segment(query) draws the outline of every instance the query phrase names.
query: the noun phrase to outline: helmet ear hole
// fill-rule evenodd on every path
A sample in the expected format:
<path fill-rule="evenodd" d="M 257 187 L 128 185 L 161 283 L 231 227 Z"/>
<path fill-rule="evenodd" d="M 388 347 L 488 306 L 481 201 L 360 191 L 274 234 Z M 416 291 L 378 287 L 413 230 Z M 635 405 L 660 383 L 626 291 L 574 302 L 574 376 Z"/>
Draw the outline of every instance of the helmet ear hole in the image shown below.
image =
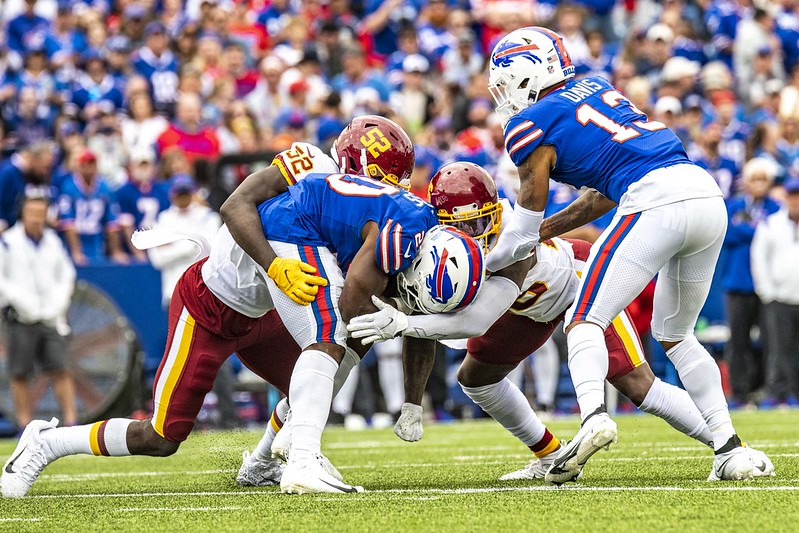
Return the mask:
<path fill-rule="evenodd" d="M 530 77 L 526 78 L 518 85 L 519 89 L 526 89 L 530 81 Z"/>

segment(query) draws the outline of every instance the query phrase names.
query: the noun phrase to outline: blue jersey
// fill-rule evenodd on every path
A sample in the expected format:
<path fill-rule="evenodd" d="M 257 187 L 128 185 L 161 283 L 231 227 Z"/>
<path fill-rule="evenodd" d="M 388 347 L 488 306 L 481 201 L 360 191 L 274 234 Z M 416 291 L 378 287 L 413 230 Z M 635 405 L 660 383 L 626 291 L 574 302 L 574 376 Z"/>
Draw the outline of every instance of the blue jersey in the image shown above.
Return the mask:
<path fill-rule="evenodd" d="M 133 227 L 137 229 L 145 229 L 152 228 L 155 224 L 158 214 L 170 206 L 168 186 L 164 183 L 152 183 L 141 186 L 132 182 L 128 182 L 115 192 L 120 210 L 119 220 L 120 224 Z"/>
<path fill-rule="evenodd" d="M 64 182 L 58 202 L 59 224 L 62 229 L 74 227 L 79 235 L 84 255 L 91 261 L 103 260 L 104 254 L 104 229 L 116 227 L 119 208 L 115 199 L 107 184 L 99 178 L 96 178 L 93 188 L 88 190 L 81 180 L 76 180 L 74 176 Z"/>
<path fill-rule="evenodd" d="M 520 166 L 538 146 L 552 145 L 557 152 L 557 161 L 550 177 L 556 181 L 568 184 L 578 189 L 582 187 L 593 188 L 618 204 L 628 187 L 656 169 L 690 162 L 678 137 L 662 123 L 651 121 L 606 80 L 600 77 L 591 77 L 567 83 L 563 89 L 555 91 L 512 117 L 505 126 L 505 147 L 516 166 Z"/>
<path fill-rule="evenodd" d="M 341 174 L 310 174 L 302 181 L 289 187 L 288 191 L 260 205 L 258 209 L 265 235 L 268 239 L 300 245 L 323 246 L 335 253 L 342 271 L 346 271 L 363 244 L 361 233 L 365 224 L 372 220 L 381 229 L 375 251 L 376 265 L 385 273 L 393 275 L 408 267 L 414 258 L 425 232 L 438 223 L 433 207 L 414 195 L 387 184 L 366 177 Z"/>

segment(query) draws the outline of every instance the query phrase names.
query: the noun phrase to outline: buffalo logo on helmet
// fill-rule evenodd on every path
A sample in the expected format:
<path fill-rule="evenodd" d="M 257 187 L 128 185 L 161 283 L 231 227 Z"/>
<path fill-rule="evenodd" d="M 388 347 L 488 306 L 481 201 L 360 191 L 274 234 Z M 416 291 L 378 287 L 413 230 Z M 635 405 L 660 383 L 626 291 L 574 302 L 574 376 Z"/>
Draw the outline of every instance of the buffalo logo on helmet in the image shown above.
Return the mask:
<path fill-rule="evenodd" d="M 520 56 L 525 58 L 536 64 L 543 63 L 542 59 L 529 52 L 541 50 L 538 45 L 530 43 L 522 44 L 508 41 L 499 44 L 492 57 L 493 64 L 497 67 L 507 67 L 511 65 L 514 58 Z"/>
<path fill-rule="evenodd" d="M 434 246 L 430 253 L 436 266 L 435 270 L 426 277 L 426 286 L 432 299 L 439 303 L 444 304 L 448 303 L 455 293 L 455 288 L 453 284 L 447 268 L 447 263 L 449 252 L 445 247 L 443 253 L 439 256 L 438 248 Z"/>

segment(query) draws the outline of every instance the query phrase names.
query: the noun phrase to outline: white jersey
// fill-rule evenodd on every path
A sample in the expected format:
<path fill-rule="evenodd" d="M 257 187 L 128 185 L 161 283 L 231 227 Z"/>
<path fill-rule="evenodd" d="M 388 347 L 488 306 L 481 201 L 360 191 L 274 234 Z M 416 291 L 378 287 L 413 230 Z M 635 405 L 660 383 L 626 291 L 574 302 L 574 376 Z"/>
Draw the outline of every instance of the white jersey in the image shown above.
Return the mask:
<path fill-rule="evenodd" d="M 580 263 L 575 259 L 571 243 L 559 238 L 555 238 L 538 244 L 536 250 L 537 263 L 526 275 L 522 288 L 522 293 L 508 311 L 512 313 L 525 316 L 536 322 L 549 322 L 558 318 L 574 302 L 579 282 L 578 272 L 582 270 Z"/>
<path fill-rule="evenodd" d="M 248 317 L 258 318 L 275 308 L 266 282 L 267 276 L 265 270 L 250 257 L 234 240 L 226 226 L 223 224 L 212 243 L 210 254 L 202 269 L 202 277 L 209 290 L 227 306 Z M 307 143 L 293 143 L 291 148 L 278 154 L 272 164 L 277 166 L 290 185 L 296 183 L 312 173 L 338 174 L 339 169 L 335 162 L 319 148 Z"/>

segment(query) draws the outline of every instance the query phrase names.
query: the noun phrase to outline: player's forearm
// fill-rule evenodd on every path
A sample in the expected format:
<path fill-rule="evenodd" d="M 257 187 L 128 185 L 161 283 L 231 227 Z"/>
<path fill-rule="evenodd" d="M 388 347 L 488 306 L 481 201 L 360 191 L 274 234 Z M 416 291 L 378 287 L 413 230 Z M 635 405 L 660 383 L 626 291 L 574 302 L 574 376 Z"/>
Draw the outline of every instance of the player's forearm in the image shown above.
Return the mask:
<path fill-rule="evenodd" d="M 74 228 L 68 228 L 64 230 L 65 239 L 71 255 L 74 257 L 77 255 L 82 255 L 83 252 L 81 243 L 80 238 L 77 232 Z"/>
<path fill-rule="evenodd" d="M 408 317 L 408 326 L 402 334 L 409 337 L 431 339 L 459 339 L 479 337 L 485 333 L 510 307 L 518 296 L 519 288 L 512 280 L 499 276 L 493 276 L 486 280 L 480 292 L 474 302 L 461 311 L 431 315 L 417 315 Z"/>
<path fill-rule="evenodd" d="M 405 396 L 405 402 L 414 404 L 421 405 L 424 392 L 435 361 L 435 342 L 431 340 L 412 338 L 405 338 L 403 344 L 403 369 Z"/>
<path fill-rule="evenodd" d="M 612 209 L 616 204 L 595 190 L 588 190 L 565 209 L 546 218 L 541 225 L 540 232 L 540 240 L 547 240 L 578 228 L 600 217 Z"/>
<path fill-rule="evenodd" d="M 266 169 L 248 176 L 223 204 L 220 209 L 220 214 L 230 233 L 236 242 L 249 256 L 266 270 L 277 256 L 269 244 L 262 230 L 262 224 L 258 211 L 258 205 L 286 191 L 288 185 L 276 167 L 271 166 Z"/>

